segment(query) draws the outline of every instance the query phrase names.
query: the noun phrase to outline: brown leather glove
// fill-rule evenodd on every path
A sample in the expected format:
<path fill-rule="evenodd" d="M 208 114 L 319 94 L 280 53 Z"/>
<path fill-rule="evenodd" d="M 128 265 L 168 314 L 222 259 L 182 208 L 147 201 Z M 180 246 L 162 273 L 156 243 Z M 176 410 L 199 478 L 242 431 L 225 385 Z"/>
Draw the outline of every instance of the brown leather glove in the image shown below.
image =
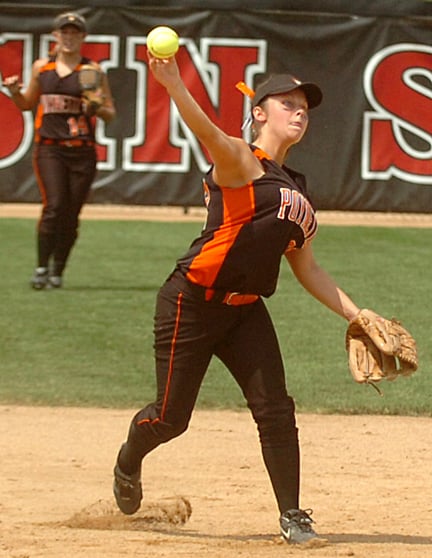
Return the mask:
<path fill-rule="evenodd" d="M 349 323 L 346 334 L 346 348 L 348 355 L 350 372 L 357 383 L 365 383 L 374 385 L 384 379 L 389 380 L 394 380 L 399 376 L 409 376 L 418 369 L 418 359 L 416 343 L 414 339 L 398 320 L 394 319 L 389 320 L 380 316 L 371 310 L 364 309 Z"/>
<path fill-rule="evenodd" d="M 97 66 L 90 64 L 83 64 L 79 71 L 79 80 L 82 91 L 83 111 L 89 116 L 93 116 L 102 105 L 104 101 L 101 87 L 102 79 L 102 73 Z"/>

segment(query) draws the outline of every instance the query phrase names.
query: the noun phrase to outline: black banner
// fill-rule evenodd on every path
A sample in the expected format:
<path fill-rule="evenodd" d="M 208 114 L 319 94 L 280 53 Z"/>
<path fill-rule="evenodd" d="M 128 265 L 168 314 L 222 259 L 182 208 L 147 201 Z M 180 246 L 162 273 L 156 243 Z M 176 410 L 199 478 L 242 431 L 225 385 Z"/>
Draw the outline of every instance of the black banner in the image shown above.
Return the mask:
<path fill-rule="evenodd" d="M 258 9 L 246 11 L 185 8 L 171 9 L 139 6 L 77 8 L 87 18 L 89 31 L 83 53 L 100 62 L 108 74 L 118 113 L 117 119 L 109 125 L 98 123 L 97 131 L 99 163 L 90 201 L 97 203 L 202 206 L 201 176 L 209 167 L 207 155 L 183 123 L 162 87 L 154 81 L 148 71 L 146 53 L 146 35 L 153 26 L 164 24 L 175 28 L 181 37 L 181 46 L 177 58 L 184 79 L 198 101 L 215 122 L 231 134 L 238 136 L 249 109 L 249 102 L 234 86 L 240 80 L 253 88 L 263 75 L 270 72 L 290 72 L 302 79 L 318 82 L 324 93 L 323 105 L 311 111 L 309 129 L 302 143 L 291 150 L 286 164 L 307 175 L 311 195 L 317 208 L 378 211 L 427 212 L 432 211 L 432 3 L 429 15 L 354 15 L 350 13 Z M 18 73 L 27 84 L 34 59 L 45 56 L 50 46 L 52 20 L 63 7 L 0 4 L 0 78 Z M 31 112 L 21 113 L 12 102 L 6 88 L 0 89 L 0 202 L 27 202 L 40 201 L 31 165 L 33 118 Z"/>

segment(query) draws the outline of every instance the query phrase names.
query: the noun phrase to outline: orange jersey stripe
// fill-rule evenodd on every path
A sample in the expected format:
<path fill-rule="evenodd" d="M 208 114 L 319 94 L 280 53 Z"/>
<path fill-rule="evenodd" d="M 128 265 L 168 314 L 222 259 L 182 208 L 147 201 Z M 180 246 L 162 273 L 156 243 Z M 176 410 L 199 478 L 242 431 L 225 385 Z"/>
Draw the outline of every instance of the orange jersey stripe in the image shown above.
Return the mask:
<path fill-rule="evenodd" d="M 42 125 L 42 121 L 44 113 L 43 106 L 39 104 L 36 111 L 35 120 L 35 140 L 37 141 L 39 138 L 39 131 Z M 39 74 L 43 73 L 47 71 L 56 71 L 56 61 L 48 61 L 44 66 L 39 69 Z"/>
<path fill-rule="evenodd" d="M 243 226 L 251 221 L 255 213 L 255 200 L 253 183 L 251 182 L 240 188 L 221 188 L 223 196 L 223 222 L 214 235 L 213 239 L 204 245 L 201 252 L 194 259 L 190 266 L 187 277 L 191 282 L 199 284 L 203 286 L 211 287 L 215 281 L 226 256 L 236 239 Z"/>
<path fill-rule="evenodd" d="M 36 114 L 35 117 L 35 138 L 39 140 L 39 131 L 41 127 L 42 123 L 43 114 L 43 108 L 41 104 L 39 104 L 37 108 Z"/>
<path fill-rule="evenodd" d="M 43 66 L 39 69 L 39 73 L 40 73 L 47 71 L 51 71 L 49 70 L 55 71 L 56 69 L 56 62 L 54 61 L 49 61 L 48 63 Z"/>

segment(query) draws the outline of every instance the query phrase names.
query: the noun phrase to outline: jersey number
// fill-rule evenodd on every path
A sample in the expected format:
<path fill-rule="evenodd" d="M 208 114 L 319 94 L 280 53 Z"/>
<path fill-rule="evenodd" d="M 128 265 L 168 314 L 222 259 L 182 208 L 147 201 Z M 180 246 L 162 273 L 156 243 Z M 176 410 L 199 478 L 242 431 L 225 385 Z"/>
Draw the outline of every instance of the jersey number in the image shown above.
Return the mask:
<path fill-rule="evenodd" d="M 89 128 L 85 117 L 81 115 L 78 119 L 74 117 L 70 117 L 68 120 L 69 129 L 71 137 L 76 137 L 81 135 L 84 136 L 89 136 Z"/>

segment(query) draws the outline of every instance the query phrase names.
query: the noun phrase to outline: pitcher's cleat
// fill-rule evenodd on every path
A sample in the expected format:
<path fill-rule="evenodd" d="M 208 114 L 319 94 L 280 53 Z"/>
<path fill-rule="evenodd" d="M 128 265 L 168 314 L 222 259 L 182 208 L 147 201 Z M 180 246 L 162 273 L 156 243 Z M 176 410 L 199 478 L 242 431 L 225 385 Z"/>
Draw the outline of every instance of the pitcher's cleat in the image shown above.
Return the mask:
<path fill-rule="evenodd" d="M 310 515 L 312 514 L 312 510 L 305 510 L 292 509 L 282 514 L 280 518 L 280 524 L 281 534 L 285 541 L 289 543 L 299 544 L 307 542 L 318 537 L 317 533 L 313 530 L 312 525 L 313 521 Z"/>
<path fill-rule="evenodd" d="M 119 509 L 126 515 L 132 515 L 139 509 L 142 498 L 141 473 L 140 471 L 132 475 L 128 475 L 122 472 L 117 463 L 114 469 L 114 475 L 113 492 Z"/>

